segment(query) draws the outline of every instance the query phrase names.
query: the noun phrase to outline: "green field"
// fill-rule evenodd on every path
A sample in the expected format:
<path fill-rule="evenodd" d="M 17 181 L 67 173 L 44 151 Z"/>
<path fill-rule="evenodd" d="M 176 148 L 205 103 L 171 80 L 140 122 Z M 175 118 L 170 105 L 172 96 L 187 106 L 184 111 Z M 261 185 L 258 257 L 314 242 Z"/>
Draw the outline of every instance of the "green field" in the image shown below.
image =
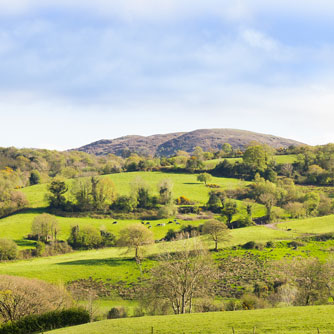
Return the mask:
<path fill-rule="evenodd" d="M 309 218 L 305 219 L 297 220 L 293 220 L 288 222 L 277 224 L 277 228 L 286 230 L 290 229 L 293 231 L 300 233 L 316 233 L 314 234 L 323 233 L 327 233 L 334 232 L 334 215 L 329 215 L 329 216 Z"/>
<path fill-rule="evenodd" d="M 116 192 L 121 195 L 129 195 L 131 190 L 131 182 L 139 178 L 145 181 L 149 186 L 153 194 L 158 195 L 158 186 L 159 182 L 165 179 L 169 179 L 174 183 L 173 191 L 175 200 L 180 196 L 184 196 L 200 204 L 206 203 L 208 198 L 208 194 L 211 190 L 202 183 L 198 182 L 196 174 L 181 174 L 173 173 L 151 172 L 132 172 L 128 173 L 121 173 L 102 176 L 111 178 L 115 185 Z M 47 207 L 47 203 L 45 199 L 45 195 L 47 192 L 47 184 L 42 184 L 20 189 L 26 196 L 30 204 L 31 208 Z M 224 189 L 238 188 L 249 184 L 249 182 L 231 178 L 224 178 L 212 177 L 210 183 L 214 183 L 220 186 Z M 72 183 L 68 180 L 68 184 Z"/>
<path fill-rule="evenodd" d="M 6 263 L 0 263 L 0 274 L 6 274 L 40 279 L 52 282 L 67 282 L 82 278 L 87 278 L 92 277 L 104 279 L 110 279 L 115 282 L 119 280 L 131 281 L 137 278 L 139 274 L 139 269 L 135 262 L 132 258 L 133 254 L 126 254 L 124 249 L 114 247 L 96 250 L 76 252 L 62 255 L 32 259 Z M 254 227 L 232 230 L 228 242 L 221 243 L 219 247 L 229 247 L 243 244 L 249 241 L 265 242 L 275 240 L 291 240 L 297 235 L 288 231 L 270 229 L 263 226 L 254 226 Z M 164 252 L 181 250 L 187 241 L 191 243 L 193 239 L 154 244 L 145 248 L 147 256 Z M 150 261 L 149 259 L 144 264 L 150 266 Z M 208 247 L 214 246 L 209 242 Z"/>
<path fill-rule="evenodd" d="M 266 333 L 277 334 L 317 334 L 319 328 L 319 333 L 334 334 L 334 306 L 314 306 L 312 307 L 297 307 L 244 311 L 224 312 L 163 316 L 119 319 L 102 321 L 74 327 L 61 329 L 49 332 L 51 334 L 118 334 L 151 334 L 153 329 L 153 333 L 160 334 L 224 334 L 233 333 L 232 326 L 236 334 Z"/>

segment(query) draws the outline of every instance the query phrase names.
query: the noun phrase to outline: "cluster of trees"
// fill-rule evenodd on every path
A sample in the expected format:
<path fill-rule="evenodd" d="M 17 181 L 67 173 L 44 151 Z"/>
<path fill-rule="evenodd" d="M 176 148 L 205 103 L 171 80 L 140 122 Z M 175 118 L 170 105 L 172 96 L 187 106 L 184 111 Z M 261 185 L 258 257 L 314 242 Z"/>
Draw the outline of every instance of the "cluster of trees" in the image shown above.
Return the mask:
<path fill-rule="evenodd" d="M 322 216 L 334 213 L 334 202 L 328 193 L 320 189 L 310 189 L 300 186 L 296 186 L 293 179 L 285 177 L 277 178 L 274 183 L 256 174 L 252 183 L 248 187 L 231 190 L 226 190 L 218 189 L 212 190 L 209 194 L 209 199 L 206 205 L 207 209 L 215 213 L 219 213 L 226 217 L 226 220 L 229 227 L 243 227 L 251 225 L 253 220 L 252 214 L 253 208 L 253 203 L 263 204 L 266 209 L 266 216 L 260 219 L 264 221 L 272 221 L 284 217 L 299 218 L 311 216 Z M 233 218 L 237 213 L 241 213 L 236 204 L 237 203 L 231 199 L 246 200 L 246 212 L 242 212 L 242 218 L 232 223 Z"/>
<path fill-rule="evenodd" d="M 279 152 L 266 145 L 254 144 L 247 147 L 243 153 L 241 162 L 232 163 L 227 160 L 223 161 L 214 168 L 213 173 L 218 176 L 240 178 L 250 180 L 254 179 L 255 175 L 257 174 L 269 181 L 275 182 L 278 176 L 282 176 L 292 178 L 296 183 L 303 184 L 307 184 L 325 186 L 334 186 L 334 144 L 330 144 L 319 146 L 305 146 L 291 147 L 283 152 Z M 293 163 L 278 164 L 273 160 L 274 155 L 280 153 L 294 154 L 297 160 Z"/>
<path fill-rule="evenodd" d="M 19 174 L 12 169 L 8 167 L 0 171 L 0 218 L 22 209 L 27 206 L 28 202 L 24 194 L 14 188 L 20 188 L 20 179 Z"/>
<path fill-rule="evenodd" d="M 185 243 L 182 251 L 175 253 L 167 253 L 157 257 L 158 263 L 150 271 L 148 278 L 143 281 L 143 289 L 139 295 L 143 307 L 149 314 L 165 314 L 171 311 L 176 314 L 189 313 L 193 311 L 207 311 L 249 309 L 280 306 L 326 304 L 332 297 L 334 285 L 333 272 L 334 266 L 332 261 L 322 262 L 315 258 L 306 258 L 289 261 L 268 262 L 260 257 L 248 253 L 244 256 L 229 256 L 214 262 L 209 254 L 197 240 L 192 243 Z M 230 301 L 219 307 L 213 302 L 217 297 L 230 299 Z"/>
<path fill-rule="evenodd" d="M 160 218 L 172 216 L 176 213 L 176 207 L 173 201 L 173 183 L 168 179 L 162 180 L 157 186 L 158 196 L 152 194 L 151 190 L 147 183 L 139 178 L 135 179 L 131 184 L 131 191 L 130 195 L 117 195 L 114 184 L 110 178 L 94 177 L 74 180 L 70 188 L 64 179 L 55 178 L 48 186 L 48 193 L 47 197 L 49 202 L 50 208 L 73 212 L 86 212 L 90 211 L 99 212 L 110 212 L 110 210 L 118 212 L 132 212 L 136 210 L 155 209 Z"/>

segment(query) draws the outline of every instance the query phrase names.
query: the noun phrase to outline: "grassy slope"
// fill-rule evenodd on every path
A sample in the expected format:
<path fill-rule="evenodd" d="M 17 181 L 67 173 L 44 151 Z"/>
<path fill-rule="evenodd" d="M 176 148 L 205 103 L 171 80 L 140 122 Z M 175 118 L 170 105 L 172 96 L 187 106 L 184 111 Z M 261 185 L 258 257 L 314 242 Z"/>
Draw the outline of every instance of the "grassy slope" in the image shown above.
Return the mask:
<path fill-rule="evenodd" d="M 115 248 L 107 248 L 105 249 L 77 252 L 63 255 L 6 263 L 0 263 L 0 274 L 5 274 L 37 278 L 53 282 L 66 282 L 81 278 L 87 278 L 92 277 L 106 279 L 110 279 L 115 282 L 119 280 L 124 280 L 128 281 L 136 278 L 139 272 L 136 262 L 128 258 L 133 254 L 125 254 L 125 249 Z M 242 244 L 248 241 L 255 240 L 261 242 L 272 240 L 292 239 L 295 235 L 289 232 L 270 229 L 260 226 L 231 230 L 230 241 L 219 246 L 229 246 Z M 155 244 L 146 248 L 146 255 L 156 254 L 161 252 L 172 251 L 176 251 L 184 247 L 184 242 L 192 242 L 192 239 L 185 241 L 179 241 Z M 150 265 L 150 260 L 147 260 L 146 265 Z M 212 247 L 212 243 L 208 246 Z"/>
<path fill-rule="evenodd" d="M 206 203 L 209 193 L 211 189 L 206 187 L 203 183 L 197 182 L 197 174 L 180 174 L 156 172 L 132 172 L 130 173 L 125 173 L 113 174 L 105 176 L 111 178 L 115 185 L 117 193 L 123 195 L 129 195 L 131 188 L 131 182 L 139 178 L 143 179 L 150 187 L 154 194 L 158 195 L 158 191 L 157 186 L 161 180 L 168 179 L 172 180 L 174 186 L 173 190 L 175 199 L 180 196 L 185 196 L 192 200 L 202 204 Z M 47 185 L 43 184 L 25 188 L 19 190 L 25 193 L 30 203 L 30 207 L 35 208 L 48 206 L 45 197 Z M 213 177 L 211 182 L 220 185 L 223 189 L 241 187 L 250 183 L 236 179 L 228 178 L 221 178 Z"/>
<path fill-rule="evenodd" d="M 256 327 L 256 333 L 287 334 L 316 334 L 319 327 L 320 333 L 334 333 L 334 323 L 332 320 L 334 316 L 334 306 L 314 306 L 312 307 L 299 307 L 275 309 L 269 309 L 249 311 L 222 312 L 179 315 L 120 319 L 103 321 L 75 327 L 62 329 L 50 332 L 53 334 L 77 334 L 81 333 L 90 334 L 135 334 L 139 333 L 146 334 L 150 334 L 153 326 L 155 334 L 169 334 L 173 333 L 192 334 L 205 334 L 232 333 L 233 326 L 236 334 L 249 334 L 253 332 L 253 328 Z"/>
<path fill-rule="evenodd" d="M 289 222 L 283 223 L 278 224 L 277 227 L 284 230 L 289 229 L 296 232 L 301 233 L 325 233 L 334 232 L 334 215 L 329 215 L 329 216 L 310 218 L 298 220 L 294 220 Z"/>
<path fill-rule="evenodd" d="M 149 185 L 153 193 L 158 194 L 157 189 L 157 184 L 162 180 L 167 178 L 172 180 L 174 187 L 174 197 L 176 198 L 183 195 L 201 204 L 207 203 L 208 198 L 208 194 L 211 189 L 206 187 L 203 183 L 199 183 L 196 179 L 196 175 L 192 174 L 180 174 L 153 172 L 135 172 L 129 173 L 114 174 L 105 176 L 111 178 L 115 184 L 116 189 L 119 194 L 129 194 L 132 181 L 140 178 L 146 181 Z M 0 237 L 14 239 L 21 248 L 31 247 L 34 243 L 23 239 L 31 231 L 31 224 L 35 216 L 45 211 L 47 204 L 45 197 L 47 190 L 47 185 L 43 184 L 21 189 L 26 195 L 33 210 L 28 210 L 0 220 Z M 113 219 L 71 218 L 58 217 L 61 230 L 60 239 L 67 239 L 72 226 L 77 224 L 80 226 L 91 225 L 99 228 L 103 226 L 113 233 L 117 234 L 120 229 L 128 225 L 139 221 L 129 220 L 118 220 L 120 224 L 112 225 Z M 246 185 L 249 183 L 240 180 L 227 178 L 213 178 L 212 182 L 218 184 L 224 189 L 237 187 Z M 163 238 L 171 227 L 176 230 L 180 227 L 174 224 L 163 227 L 157 227 L 156 225 L 162 223 L 168 223 L 167 219 L 152 222 L 152 229 L 156 239 Z M 255 218 L 265 215 L 265 210 L 264 205 L 254 204 L 253 214 Z M 192 222 L 181 222 L 183 226 L 189 224 L 196 225 L 203 223 L 203 221 L 199 220 Z M 239 210 L 245 212 L 246 208 L 245 204 L 239 201 L 238 204 Z M 237 215 L 234 219 L 238 219 Z"/>

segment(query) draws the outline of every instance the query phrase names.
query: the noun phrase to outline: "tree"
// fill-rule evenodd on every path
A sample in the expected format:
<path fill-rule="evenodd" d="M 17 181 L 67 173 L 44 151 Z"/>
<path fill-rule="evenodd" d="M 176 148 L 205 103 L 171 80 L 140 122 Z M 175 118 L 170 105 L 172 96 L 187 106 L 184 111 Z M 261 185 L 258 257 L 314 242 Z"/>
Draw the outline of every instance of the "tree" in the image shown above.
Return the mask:
<path fill-rule="evenodd" d="M 265 145 L 250 145 L 252 146 L 248 146 L 248 147 L 244 153 L 243 158 L 243 162 L 247 165 L 256 170 L 260 171 L 264 171 L 267 167 L 269 163 L 272 159 L 273 153 L 273 151 L 269 146 Z"/>
<path fill-rule="evenodd" d="M 216 269 L 214 264 L 207 251 L 199 244 L 195 243 L 191 245 L 186 243 L 183 251 L 172 254 L 168 253 L 160 257 L 159 264 L 151 270 L 147 288 L 145 292 L 147 305 L 154 305 L 157 300 L 161 305 L 165 302 L 169 304 L 175 314 L 191 313 L 193 304 L 193 299 L 205 296 L 209 294 L 214 284 L 216 276 Z"/>
<path fill-rule="evenodd" d="M 230 155 L 233 151 L 233 150 L 232 146 L 228 143 L 224 143 L 222 146 L 222 150 L 225 154 L 226 156 Z"/>
<path fill-rule="evenodd" d="M 238 210 L 237 209 L 237 203 L 234 201 L 233 201 L 230 200 L 225 202 L 224 207 L 222 210 L 222 215 L 226 217 L 227 219 L 227 223 L 230 224 L 234 215 L 236 214 Z"/>
<path fill-rule="evenodd" d="M 206 173 L 202 173 L 197 176 L 197 180 L 200 182 L 204 182 L 206 186 L 207 182 L 209 182 L 212 178 L 212 176 L 210 174 Z"/>
<path fill-rule="evenodd" d="M 14 260 L 17 258 L 18 250 L 17 244 L 12 240 L 6 239 L 0 239 L 0 261 L 13 260 Z"/>
<path fill-rule="evenodd" d="M 225 199 L 226 195 L 224 191 L 211 191 L 209 194 L 209 199 L 207 203 L 207 205 L 208 209 L 214 212 L 220 212 L 224 202 L 225 202 Z"/>
<path fill-rule="evenodd" d="M 60 230 L 59 227 L 57 220 L 55 216 L 49 214 L 43 213 L 43 214 L 36 216 L 33 221 L 31 229 L 31 234 L 37 237 L 38 241 L 40 241 L 40 240 L 44 242 L 51 240 L 57 240 L 57 234 L 58 236 Z"/>
<path fill-rule="evenodd" d="M 209 235 L 210 239 L 211 239 L 215 242 L 215 246 L 214 250 L 218 252 L 218 242 L 221 242 L 227 240 L 228 235 L 228 231 L 227 226 L 223 222 L 216 220 L 212 219 L 204 223 L 203 228 L 203 233 Z"/>
<path fill-rule="evenodd" d="M 173 188 L 173 184 L 171 180 L 170 179 L 166 179 L 164 180 L 163 180 L 159 183 L 158 188 L 160 199 L 160 203 L 165 205 L 171 203 L 173 198 L 173 191 L 172 193 Z"/>
<path fill-rule="evenodd" d="M 140 257 L 141 247 L 154 243 L 154 239 L 153 234 L 148 228 L 140 224 L 135 224 L 129 226 L 125 228 L 120 231 L 119 236 L 118 242 L 119 246 L 126 247 L 130 250 L 133 249 L 135 250 L 135 258 L 137 261 Z"/>
<path fill-rule="evenodd" d="M 49 194 L 47 194 L 47 198 L 49 202 L 50 207 L 59 209 L 60 208 L 64 208 L 66 201 L 66 199 L 64 195 L 68 190 L 68 188 L 64 180 L 60 179 L 54 179 L 48 186 L 47 188 L 49 192 Z"/>
<path fill-rule="evenodd" d="M 41 177 L 39 171 L 35 170 L 33 170 L 33 172 L 32 170 L 30 174 L 29 181 L 30 185 L 35 185 L 40 183 L 41 179 Z"/>
<path fill-rule="evenodd" d="M 322 263 L 316 258 L 297 258 L 292 261 L 277 263 L 274 268 L 280 280 L 297 288 L 297 292 L 294 303 L 297 305 L 312 305 L 319 302 L 327 302 L 329 297 L 332 297 L 331 294 L 333 287 L 334 280 L 333 279 L 334 269 L 333 262 Z"/>
<path fill-rule="evenodd" d="M 51 311 L 63 309 L 72 305 L 72 301 L 69 295 L 65 290 L 40 280 L 34 280 L 21 277 L 16 277 L 4 275 L 0 275 L 0 316 L 5 322 L 18 320 L 28 315 L 41 314 Z"/>
<path fill-rule="evenodd" d="M 101 232 L 95 227 L 91 226 L 87 226 L 81 227 L 77 226 L 72 227 L 70 236 L 68 240 L 68 244 L 75 249 L 94 249 L 99 248 L 104 246 L 103 239 Z"/>

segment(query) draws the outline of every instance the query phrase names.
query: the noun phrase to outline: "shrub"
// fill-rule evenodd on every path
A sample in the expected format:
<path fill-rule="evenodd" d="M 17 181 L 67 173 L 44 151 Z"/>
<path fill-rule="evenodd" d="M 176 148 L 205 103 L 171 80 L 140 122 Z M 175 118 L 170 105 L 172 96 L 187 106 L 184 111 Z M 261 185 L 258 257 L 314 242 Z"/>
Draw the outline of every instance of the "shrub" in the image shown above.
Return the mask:
<path fill-rule="evenodd" d="M 251 310 L 255 309 L 268 307 L 268 302 L 267 304 L 265 300 L 259 298 L 254 295 L 253 295 L 247 294 L 249 295 L 244 295 L 241 301 L 242 301 L 242 308 L 245 310 Z"/>
<path fill-rule="evenodd" d="M 63 327 L 72 326 L 88 323 L 91 320 L 87 311 L 83 309 L 67 309 L 69 310 L 54 311 L 46 313 L 39 315 L 31 315 L 23 318 L 17 321 L 7 323 L 0 327 L 0 334 L 29 334 L 41 332 Z"/>
<path fill-rule="evenodd" d="M 51 311 L 58 310 L 72 305 L 72 300 L 65 290 L 42 281 L 34 279 L 29 279 L 21 277 L 17 277 L 4 275 L 0 275 L 0 316 L 5 322 L 10 321 L 16 321 L 29 315 L 36 315 Z"/>
<path fill-rule="evenodd" d="M 253 221 L 249 216 L 246 216 L 234 221 L 227 224 L 228 228 L 233 229 L 237 228 L 241 228 L 245 227 L 252 226 L 256 225 Z"/>
<path fill-rule="evenodd" d="M 158 213 L 158 217 L 161 218 L 168 218 L 176 215 L 177 211 L 177 207 L 172 203 L 171 203 L 160 207 Z"/>
<path fill-rule="evenodd" d="M 71 233 L 69 238 L 68 240 L 68 244 L 74 249 L 91 249 L 98 248 L 103 246 L 103 239 L 100 232 L 97 228 L 90 226 L 79 227 L 78 225 L 73 227 L 72 228 Z"/>
<path fill-rule="evenodd" d="M 5 239 L 0 239 L 0 261 L 11 260 L 13 260 L 17 258 L 18 250 L 16 243 L 14 241 Z"/>
<path fill-rule="evenodd" d="M 110 319 L 123 318 L 127 317 L 127 312 L 124 307 L 112 307 L 108 313 L 107 318 Z"/>
<path fill-rule="evenodd" d="M 268 241 L 265 245 L 266 248 L 274 248 L 275 247 L 275 243 L 272 241 Z"/>
<path fill-rule="evenodd" d="M 303 245 L 305 244 L 299 241 L 292 241 L 288 243 L 288 247 L 296 249 L 299 247 L 305 246 Z"/>
<path fill-rule="evenodd" d="M 231 300 L 227 302 L 224 306 L 224 310 L 227 311 L 231 311 L 242 310 L 243 308 L 242 302 L 239 300 Z"/>
<path fill-rule="evenodd" d="M 191 205 L 194 203 L 191 200 L 184 196 L 181 196 L 177 198 L 176 203 L 178 205 Z"/>
<path fill-rule="evenodd" d="M 198 299 L 195 305 L 195 312 L 201 312 L 199 313 L 209 312 L 213 312 L 222 311 L 223 308 L 222 305 L 218 305 L 214 304 L 213 300 L 208 298 Z"/>
<path fill-rule="evenodd" d="M 242 244 L 242 248 L 247 249 L 256 249 L 257 244 L 255 243 L 257 242 L 251 241 L 248 242 L 243 245 Z"/>

